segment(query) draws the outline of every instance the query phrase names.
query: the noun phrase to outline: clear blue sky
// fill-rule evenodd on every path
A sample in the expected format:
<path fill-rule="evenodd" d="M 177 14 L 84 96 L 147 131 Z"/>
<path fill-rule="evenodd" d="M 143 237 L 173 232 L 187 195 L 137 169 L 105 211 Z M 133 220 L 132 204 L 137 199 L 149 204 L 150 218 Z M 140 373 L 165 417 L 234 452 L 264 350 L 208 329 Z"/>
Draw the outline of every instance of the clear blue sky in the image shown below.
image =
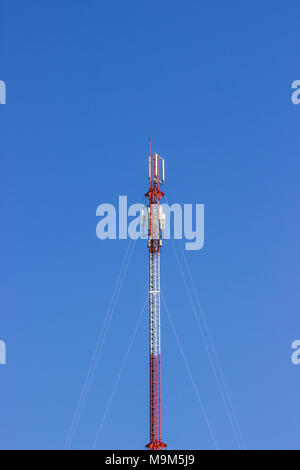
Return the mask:
<path fill-rule="evenodd" d="M 200 252 L 185 252 L 223 370 L 247 448 L 299 448 L 299 402 L 300 368 L 291 364 L 291 342 L 300 338 L 299 309 L 299 150 L 300 107 L 291 104 L 291 82 L 300 78 L 299 48 L 300 2 L 180 1 L 28 1 L 2 0 L 0 8 L 0 79 L 7 83 L 7 105 L 0 105 L 1 133 L 1 238 L 0 289 L 1 301 L 0 338 L 7 343 L 7 364 L 0 366 L 0 447 L 4 449 L 63 448 L 128 241 L 101 241 L 96 238 L 96 207 L 103 202 L 116 203 L 119 195 L 128 195 L 129 202 L 143 202 L 147 186 L 147 137 L 152 135 L 153 149 L 166 157 L 167 192 L 169 202 L 205 203 L 205 246 Z M 144 241 L 137 243 L 73 443 L 72 448 L 91 448 L 147 291 L 147 250 Z M 162 288 L 206 410 L 220 448 L 237 448 L 169 241 L 165 242 L 162 254 Z M 97 448 L 141 449 L 148 440 L 148 325 L 145 313 L 97 444 Z M 163 438 L 171 449 L 195 449 L 214 447 L 165 313 L 162 308 Z"/>

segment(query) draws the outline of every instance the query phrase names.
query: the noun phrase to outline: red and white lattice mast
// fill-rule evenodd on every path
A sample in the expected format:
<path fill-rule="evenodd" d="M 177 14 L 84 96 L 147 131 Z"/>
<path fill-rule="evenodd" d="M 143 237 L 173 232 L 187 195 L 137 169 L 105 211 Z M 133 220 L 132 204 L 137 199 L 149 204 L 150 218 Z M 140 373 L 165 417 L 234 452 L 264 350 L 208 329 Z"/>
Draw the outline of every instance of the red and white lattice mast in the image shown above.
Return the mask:
<path fill-rule="evenodd" d="M 152 450 L 163 450 L 167 445 L 162 442 L 161 437 L 161 363 L 160 340 L 160 251 L 162 244 L 163 233 L 165 220 L 164 215 L 159 204 L 161 199 L 164 194 L 159 188 L 160 183 L 164 183 L 165 177 L 164 159 L 155 153 L 151 156 L 151 141 L 149 137 L 149 190 L 145 195 L 149 201 L 147 217 L 148 225 L 149 270 L 149 313 L 150 367 L 150 442 L 145 446 Z"/>

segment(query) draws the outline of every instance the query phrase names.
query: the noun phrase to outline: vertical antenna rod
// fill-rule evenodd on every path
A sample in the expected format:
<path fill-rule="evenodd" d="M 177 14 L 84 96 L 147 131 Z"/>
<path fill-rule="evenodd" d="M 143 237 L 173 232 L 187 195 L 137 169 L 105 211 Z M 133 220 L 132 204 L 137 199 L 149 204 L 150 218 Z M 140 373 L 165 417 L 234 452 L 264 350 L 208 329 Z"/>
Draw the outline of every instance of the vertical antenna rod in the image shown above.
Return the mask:
<path fill-rule="evenodd" d="M 163 232 L 164 228 L 164 216 L 159 205 L 160 200 L 164 194 L 159 188 L 159 183 L 164 183 L 164 160 L 157 154 L 151 155 L 151 140 L 149 137 L 149 190 L 145 196 L 149 199 L 148 210 L 148 238 L 149 260 L 149 325 L 150 355 L 150 442 L 145 446 L 151 450 L 163 450 L 167 445 L 161 441 L 161 378 L 160 331 L 160 249 L 162 245 Z M 160 160 L 163 174 L 162 180 L 159 179 Z"/>

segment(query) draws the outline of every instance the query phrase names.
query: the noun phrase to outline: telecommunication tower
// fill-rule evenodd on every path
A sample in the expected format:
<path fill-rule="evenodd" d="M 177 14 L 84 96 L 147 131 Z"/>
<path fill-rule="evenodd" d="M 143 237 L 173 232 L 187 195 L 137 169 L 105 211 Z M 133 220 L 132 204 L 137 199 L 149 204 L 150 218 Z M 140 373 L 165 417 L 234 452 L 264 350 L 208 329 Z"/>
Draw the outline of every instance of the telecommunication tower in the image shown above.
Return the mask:
<path fill-rule="evenodd" d="M 160 205 L 160 201 L 164 194 L 160 189 L 159 185 L 164 183 L 165 179 L 165 170 L 164 159 L 155 153 L 151 156 L 151 140 L 149 137 L 149 190 L 145 195 L 148 199 L 147 213 L 143 215 L 144 222 L 147 219 L 148 234 L 148 238 L 147 242 L 149 251 L 149 331 L 150 353 L 150 442 L 145 446 L 151 450 L 163 450 L 167 445 L 162 442 L 161 437 L 161 366 L 160 335 L 160 252 L 162 245 L 163 234 L 165 223 L 165 216 Z"/>

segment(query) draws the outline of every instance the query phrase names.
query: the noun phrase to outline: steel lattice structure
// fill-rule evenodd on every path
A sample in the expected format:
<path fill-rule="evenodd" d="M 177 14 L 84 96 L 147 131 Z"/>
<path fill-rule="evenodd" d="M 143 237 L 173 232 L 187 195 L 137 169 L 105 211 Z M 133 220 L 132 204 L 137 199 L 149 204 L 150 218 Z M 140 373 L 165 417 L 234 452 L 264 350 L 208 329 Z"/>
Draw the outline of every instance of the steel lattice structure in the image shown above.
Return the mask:
<path fill-rule="evenodd" d="M 149 263 L 149 329 L 150 351 L 150 442 L 145 446 L 151 450 L 163 450 L 167 445 L 162 442 L 161 437 L 161 363 L 160 340 L 160 249 L 162 245 L 163 232 L 164 228 L 164 215 L 159 204 L 161 199 L 164 194 L 159 188 L 159 184 L 164 182 L 165 177 L 164 172 L 164 160 L 157 154 L 151 155 L 151 141 L 149 138 L 149 190 L 145 196 L 149 199 L 148 212 L 146 216 L 147 221 L 148 233 Z M 160 168 L 161 170 L 161 180 L 160 177 Z"/>

